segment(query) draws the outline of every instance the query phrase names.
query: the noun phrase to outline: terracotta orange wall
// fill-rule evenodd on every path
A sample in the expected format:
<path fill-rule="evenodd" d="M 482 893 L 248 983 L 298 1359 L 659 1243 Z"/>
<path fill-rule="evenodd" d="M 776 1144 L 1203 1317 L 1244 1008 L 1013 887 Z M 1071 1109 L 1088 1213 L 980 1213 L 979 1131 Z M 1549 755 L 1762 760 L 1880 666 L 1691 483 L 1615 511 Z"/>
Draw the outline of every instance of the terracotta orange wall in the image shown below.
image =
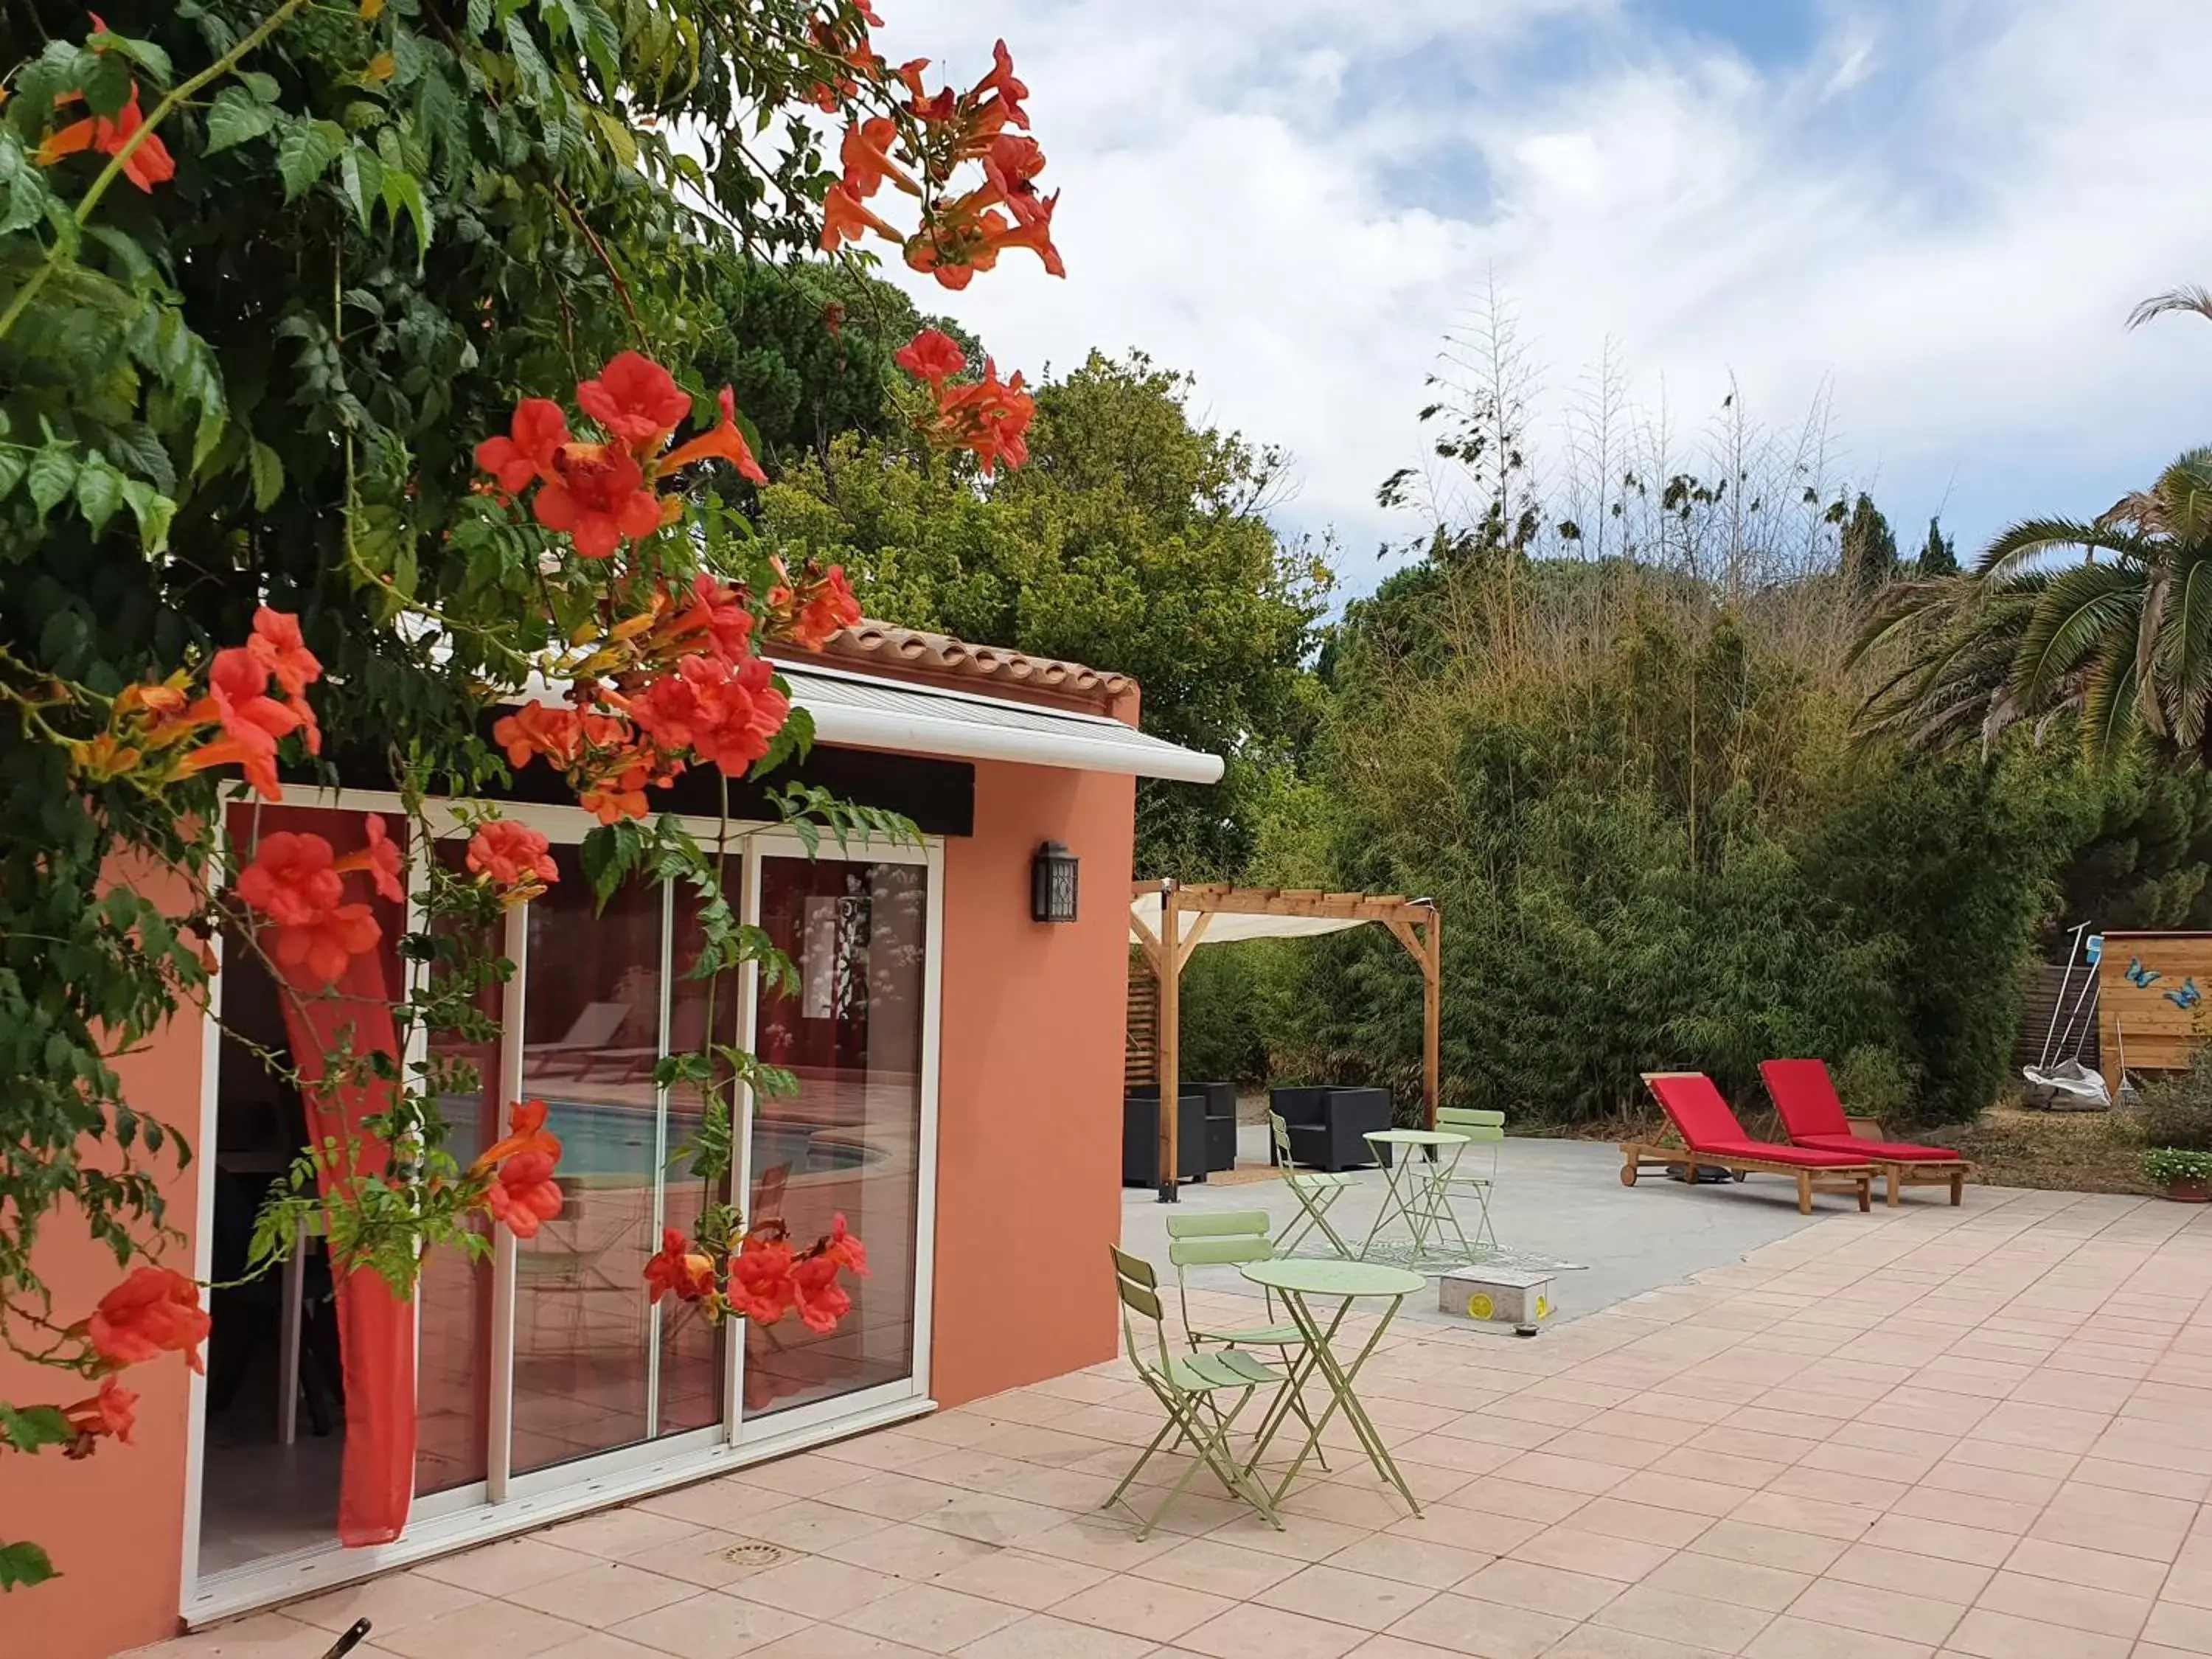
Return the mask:
<path fill-rule="evenodd" d="M 0 1595 L 0 1655 L 32 1659 L 94 1659 L 176 1633 L 179 1601 L 188 1423 L 188 1371 L 179 1358 L 167 1356 L 128 1372 L 127 1385 L 140 1394 L 133 1445 L 104 1442 L 91 1459 L 71 1462 L 52 1449 L 35 1457 L 0 1451 L 0 1540 L 31 1539 L 45 1547 L 63 1576 L 38 1587 Z M 198 1151 L 202 1031 L 197 1015 L 188 1014 L 139 1054 L 116 1062 L 130 1103 L 140 1112 L 183 1129 Z M 66 1207 L 42 1232 L 36 1264 L 52 1291 L 55 1318 L 64 1324 L 82 1317 L 120 1276 L 112 1254 L 92 1242 Z M 82 1378 L 0 1352 L 0 1399 L 13 1404 L 69 1403 L 94 1391 Z M 191 1273 L 197 1217 L 197 1164 L 180 1172 L 165 1152 L 151 1166 L 161 1174 L 170 1222 L 186 1236 L 165 1251 L 164 1261 Z M 158 886 L 147 889 L 159 902 L 166 898 Z"/>
<path fill-rule="evenodd" d="M 1134 783 L 1127 777 L 977 762 L 975 836 L 945 843 L 932 1396 L 946 1407 L 1112 1358 L 1118 1333 L 1105 1248 L 1119 1238 L 1121 1114 Z M 1080 859 L 1079 921 L 1043 925 L 1030 920 L 1030 859 L 1043 840 L 1062 841 Z"/>

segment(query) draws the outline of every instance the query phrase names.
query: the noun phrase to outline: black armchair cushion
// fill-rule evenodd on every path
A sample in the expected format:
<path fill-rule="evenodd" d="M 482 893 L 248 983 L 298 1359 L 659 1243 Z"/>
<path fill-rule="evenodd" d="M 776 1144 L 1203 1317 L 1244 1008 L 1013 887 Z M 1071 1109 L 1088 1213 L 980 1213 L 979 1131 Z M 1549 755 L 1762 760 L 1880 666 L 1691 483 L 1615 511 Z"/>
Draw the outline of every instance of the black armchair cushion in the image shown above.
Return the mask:
<path fill-rule="evenodd" d="M 1127 1091 L 1125 1095 L 1121 1180 L 1125 1185 L 1159 1186 L 1160 1181 L 1158 1153 L 1159 1095 L 1157 1086 Z M 1180 1092 L 1177 1120 L 1176 1160 L 1178 1179 L 1203 1181 L 1210 1167 L 1207 1149 L 1207 1123 L 1204 1097 L 1194 1090 Z"/>
<path fill-rule="evenodd" d="M 1378 1159 L 1388 1164 L 1390 1149 L 1372 1147 L 1364 1139 L 1367 1133 L 1388 1129 L 1392 1125 L 1392 1105 L 1387 1089 L 1280 1088 L 1270 1091 L 1271 1108 L 1284 1116 L 1293 1160 L 1302 1166 L 1330 1171 L 1373 1165 Z"/>

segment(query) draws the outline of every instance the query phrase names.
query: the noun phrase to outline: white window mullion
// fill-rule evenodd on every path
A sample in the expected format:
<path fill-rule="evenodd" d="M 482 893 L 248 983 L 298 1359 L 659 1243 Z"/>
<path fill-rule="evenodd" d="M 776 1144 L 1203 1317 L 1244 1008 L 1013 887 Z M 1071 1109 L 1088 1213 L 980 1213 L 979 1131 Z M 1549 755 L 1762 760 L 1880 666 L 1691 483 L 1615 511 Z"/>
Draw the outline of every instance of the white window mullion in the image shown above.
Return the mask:
<path fill-rule="evenodd" d="M 508 1228 L 495 1224 L 491 1228 L 494 1243 L 486 1492 L 488 1503 L 505 1502 L 512 1468 L 518 1247 Z M 515 969 L 501 992 L 498 1106 L 501 1115 L 522 1097 L 528 957 L 528 906 L 526 902 L 507 910 L 502 953 Z"/>

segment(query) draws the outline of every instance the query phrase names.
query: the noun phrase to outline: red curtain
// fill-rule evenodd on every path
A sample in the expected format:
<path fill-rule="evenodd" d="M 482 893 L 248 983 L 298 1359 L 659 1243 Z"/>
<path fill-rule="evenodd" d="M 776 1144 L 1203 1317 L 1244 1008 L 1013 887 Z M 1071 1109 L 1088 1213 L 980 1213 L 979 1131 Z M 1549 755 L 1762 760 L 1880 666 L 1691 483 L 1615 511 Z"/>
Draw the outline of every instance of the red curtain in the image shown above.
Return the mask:
<path fill-rule="evenodd" d="M 406 1522 L 413 1489 L 416 1428 L 414 1310 L 372 1271 L 363 1270 L 336 1279 L 336 1304 L 343 1377 L 346 1431 L 338 1511 L 338 1536 L 346 1547 L 375 1546 L 398 1539 Z M 325 988 L 305 968 L 270 964 L 280 984 L 289 1042 L 302 1080 L 310 1137 L 359 1142 L 356 1173 L 380 1174 L 388 1160 L 388 1149 L 365 1134 L 363 1121 L 390 1109 L 391 1085 L 381 1083 L 317 1090 L 326 1050 L 339 1047 L 348 1026 L 356 1054 L 380 1049 L 398 1058 L 390 1001 L 402 982 L 397 946 L 404 925 L 404 907 L 377 896 L 366 873 L 346 876 L 346 900 L 371 903 L 382 934 L 375 949 L 352 957 L 341 978 Z M 232 809 L 231 830 L 240 863 L 250 860 L 255 837 L 281 831 L 320 835 L 341 859 L 366 845 L 363 815 L 325 809 L 240 806 Z M 325 1170 L 321 1188 L 325 1194 L 348 1177 L 346 1170 Z"/>

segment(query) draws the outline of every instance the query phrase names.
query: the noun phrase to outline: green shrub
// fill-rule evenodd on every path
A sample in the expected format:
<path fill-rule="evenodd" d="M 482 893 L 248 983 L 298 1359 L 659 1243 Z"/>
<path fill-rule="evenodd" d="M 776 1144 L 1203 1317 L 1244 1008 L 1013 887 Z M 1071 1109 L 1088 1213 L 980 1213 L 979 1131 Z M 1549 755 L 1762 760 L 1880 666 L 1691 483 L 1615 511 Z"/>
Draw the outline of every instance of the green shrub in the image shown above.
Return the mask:
<path fill-rule="evenodd" d="M 1840 1065 L 1833 1068 L 1838 1092 L 1849 1115 L 1873 1118 L 1885 1123 L 1910 1121 L 1914 1116 L 1918 1083 L 1917 1071 L 1890 1048 L 1865 1043 L 1849 1050 Z"/>
<path fill-rule="evenodd" d="M 2136 1124 L 2139 1136 L 2147 1148 L 2197 1153 L 2212 1153 L 2212 1044 L 2197 1048 L 2186 1070 L 2165 1076 L 2144 1087 Z"/>

